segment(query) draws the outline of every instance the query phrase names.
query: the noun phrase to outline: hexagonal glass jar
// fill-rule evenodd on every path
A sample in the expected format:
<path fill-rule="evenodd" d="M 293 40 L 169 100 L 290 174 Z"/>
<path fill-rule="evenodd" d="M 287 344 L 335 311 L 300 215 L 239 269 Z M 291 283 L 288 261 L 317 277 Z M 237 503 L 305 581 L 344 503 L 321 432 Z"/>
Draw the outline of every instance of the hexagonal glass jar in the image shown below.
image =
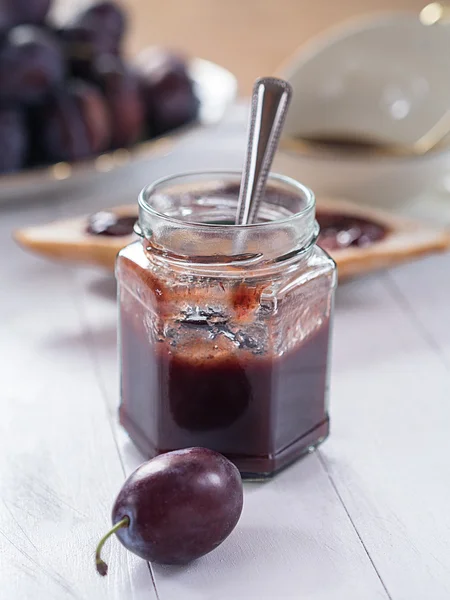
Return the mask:
<path fill-rule="evenodd" d="M 283 176 L 271 175 L 256 223 L 248 226 L 234 226 L 241 173 L 208 171 L 165 178 L 145 188 L 139 199 L 139 229 L 143 239 L 124 248 L 118 256 L 116 269 L 120 310 L 119 329 L 121 372 L 121 395 L 120 420 L 138 447 L 149 457 L 182 447 L 205 446 L 223 453 L 236 464 L 245 478 L 267 478 L 326 439 L 329 429 L 328 400 L 330 326 L 336 282 L 335 263 L 315 243 L 318 234 L 313 193 L 301 184 Z"/>

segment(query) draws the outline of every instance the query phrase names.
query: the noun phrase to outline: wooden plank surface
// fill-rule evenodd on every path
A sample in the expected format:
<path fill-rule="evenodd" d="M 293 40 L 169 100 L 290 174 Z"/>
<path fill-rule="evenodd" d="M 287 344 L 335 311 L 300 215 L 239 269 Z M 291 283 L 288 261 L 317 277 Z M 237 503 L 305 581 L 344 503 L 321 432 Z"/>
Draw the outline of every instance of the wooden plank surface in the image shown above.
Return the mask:
<path fill-rule="evenodd" d="M 3 451 L 0 455 L 0 597 L 15 600 L 57 598 L 104 599 L 215 600 L 279 599 L 344 600 L 447 600 L 450 596 L 450 518 L 447 508 L 450 502 L 449 403 L 450 328 L 448 316 L 450 256 L 440 256 L 342 286 L 338 291 L 334 335 L 332 390 L 332 436 L 322 448 L 269 483 L 246 485 L 244 515 L 238 528 L 219 550 L 186 568 L 148 567 L 112 541 L 104 551 L 112 573 L 102 580 L 93 569 L 93 547 L 108 525 L 110 506 L 126 474 L 143 460 L 117 424 L 117 368 L 116 363 L 114 281 L 96 270 L 61 267 L 24 254 L 9 238 L 13 227 L 81 213 L 128 201 L 142 185 L 160 175 L 192 168 L 237 167 L 242 159 L 232 132 L 218 150 L 204 154 L 206 139 L 216 139 L 214 130 L 182 144 L 171 156 L 141 163 L 57 202 L 32 199 L 25 205 L 0 207 L 2 383 L 0 431 Z M 241 136 L 244 128 L 238 121 L 229 130 Z"/>
<path fill-rule="evenodd" d="M 0 267 L 2 323 L 0 341 L 2 383 L 0 433 L 2 448 L 0 455 L 0 596 L 6 600 L 75 598 L 80 599 L 154 598 L 150 573 L 145 565 L 115 545 L 110 560 L 111 576 L 104 581 L 95 573 L 93 556 L 97 541 L 109 527 L 111 503 L 123 480 L 124 474 L 103 395 L 97 379 L 86 334 L 75 303 L 76 290 L 70 269 L 45 263 L 21 253 L 11 240 L 11 230 L 25 214 L 27 219 L 48 219 L 55 208 L 40 206 L 26 212 L 2 209 L 0 219 Z"/>
<path fill-rule="evenodd" d="M 414 310 L 409 310 L 397 288 L 396 277 L 405 278 L 405 268 L 365 281 L 343 286 L 338 295 L 335 337 L 333 382 L 334 434 L 332 442 L 323 448 L 324 463 L 392 598 L 400 600 L 416 600 L 428 598 L 443 600 L 450 597 L 450 557 L 448 553 L 450 528 L 450 517 L 447 508 L 450 497 L 449 478 L 444 474 L 449 472 L 448 425 L 450 420 L 449 373 L 442 361 L 439 349 L 419 326 Z M 422 286 L 423 263 L 408 267 L 411 298 Z M 426 260 L 436 279 L 444 277 L 450 266 L 449 256 Z M 433 299 L 435 287 L 429 287 L 428 307 L 438 311 Z"/>

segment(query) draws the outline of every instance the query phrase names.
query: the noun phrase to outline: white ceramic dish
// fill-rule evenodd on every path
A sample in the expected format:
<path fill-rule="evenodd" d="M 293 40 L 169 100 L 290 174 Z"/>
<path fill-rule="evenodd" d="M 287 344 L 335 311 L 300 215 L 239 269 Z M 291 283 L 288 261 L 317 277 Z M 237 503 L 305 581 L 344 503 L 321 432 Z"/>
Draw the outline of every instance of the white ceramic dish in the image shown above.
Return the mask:
<path fill-rule="evenodd" d="M 274 170 L 298 179 L 311 188 L 319 195 L 345 197 L 354 201 L 391 209 L 409 202 L 414 198 L 427 192 L 439 188 L 445 177 L 450 171 L 450 149 L 433 152 L 422 156 L 401 156 L 374 154 L 355 154 L 334 150 L 323 150 L 312 146 L 299 144 L 289 149 L 282 144 L 274 162 Z"/>
<path fill-rule="evenodd" d="M 411 144 L 427 132 L 450 107 L 450 25 L 440 24 L 424 26 L 417 15 L 406 13 L 389 13 L 352 20 L 327 31 L 301 47 L 298 51 L 278 72 L 293 84 L 294 96 L 285 127 L 285 135 L 291 137 L 344 136 L 394 144 Z"/>
<path fill-rule="evenodd" d="M 69 188 L 86 186 L 95 178 L 108 172 L 126 165 L 143 157 L 167 148 L 173 140 L 194 128 L 212 124 L 219 122 L 234 101 L 237 93 L 237 80 L 229 71 L 214 63 L 196 58 L 190 61 L 189 71 L 195 84 L 200 103 L 200 110 L 198 122 L 175 130 L 164 136 L 141 143 L 129 149 L 123 149 L 73 164 L 63 163 L 37 169 L 26 170 L 10 175 L 0 176 L 0 203 L 52 195 L 64 194 Z"/>
<path fill-rule="evenodd" d="M 416 14 L 390 14 L 350 21 L 308 42 L 277 72 L 293 84 L 294 93 L 280 150 L 274 165 L 275 170 L 299 179 L 319 194 L 345 197 L 355 201 L 392 208 L 441 185 L 450 170 L 450 148 L 445 146 L 422 156 L 409 155 L 399 156 L 385 147 L 373 152 L 346 152 L 336 146 L 320 147 L 299 140 L 310 137 L 361 139 L 396 144 L 412 143 L 427 131 L 450 106 L 450 25 L 423 26 Z"/>

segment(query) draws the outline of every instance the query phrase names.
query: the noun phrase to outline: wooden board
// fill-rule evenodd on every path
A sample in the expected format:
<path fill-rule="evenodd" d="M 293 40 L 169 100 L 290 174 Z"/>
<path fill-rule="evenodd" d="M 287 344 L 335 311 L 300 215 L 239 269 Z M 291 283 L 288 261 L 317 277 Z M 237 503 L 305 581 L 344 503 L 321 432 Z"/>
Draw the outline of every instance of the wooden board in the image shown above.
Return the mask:
<path fill-rule="evenodd" d="M 444 250 L 450 247 L 450 232 L 446 229 L 425 225 L 419 222 L 355 204 L 347 201 L 319 199 L 318 204 L 319 211 L 363 217 L 386 226 L 388 233 L 385 239 L 365 248 L 353 247 L 333 252 L 333 257 L 337 263 L 341 280 L 409 261 L 426 254 Z M 119 250 L 133 240 L 135 236 L 114 237 L 90 235 L 86 233 L 87 215 L 78 218 L 53 222 L 46 225 L 21 229 L 15 232 L 15 238 L 24 248 L 52 259 L 97 265 L 112 270 Z M 133 205 L 124 205 L 111 210 L 120 215 L 137 215 L 137 207 Z"/>

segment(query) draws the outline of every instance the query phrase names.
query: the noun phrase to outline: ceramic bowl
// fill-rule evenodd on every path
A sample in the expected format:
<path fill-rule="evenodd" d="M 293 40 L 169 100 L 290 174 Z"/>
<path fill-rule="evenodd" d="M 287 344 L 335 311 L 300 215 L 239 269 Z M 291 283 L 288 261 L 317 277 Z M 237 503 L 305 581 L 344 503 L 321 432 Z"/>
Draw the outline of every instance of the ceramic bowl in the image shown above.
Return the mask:
<path fill-rule="evenodd" d="M 285 128 L 285 134 L 290 137 L 346 137 L 390 144 L 411 144 L 427 132 L 450 107 L 450 25 L 440 24 L 428 26 L 422 24 L 418 15 L 406 13 L 389 13 L 354 20 L 327 31 L 301 47 L 298 51 L 278 72 L 293 85 L 294 95 Z"/>
<path fill-rule="evenodd" d="M 346 152 L 299 143 L 294 147 L 282 146 L 275 160 L 274 170 L 300 180 L 318 195 L 349 198 L 354 201 L 395 210 L 397 206 L 406 204 L 416 197 L 440 188 L 443 183 L 446 174 L 450 173 L 450 149 L 439 150 L 422 156 L 398 156 L 386 154 Z"/>
<path fill-rule="evenodd" d="M 426 133 L 450 107 L 450 26 L 438 25 L 427 27 L 421 23 L 417 15 L 404 13 L 384 15 L 355 20 L 326 32 L 305 45 L 277 72 L 292 83 L 294 92 L 275 169 L 299 179 L 319 194 L 347 197 L 355 201 L 392 207 L 406 202 L 439 184 L 450 171 L 450 150 L 445 144 L 421 157 L 412 153 L 399 154 L 385 144 L 408 145 Z M 385 143 L 370 150 L 355 147 L 351 150 L 332 144 L 319 145 L 308 143 L 307 138 L 350 139 Z"/>

